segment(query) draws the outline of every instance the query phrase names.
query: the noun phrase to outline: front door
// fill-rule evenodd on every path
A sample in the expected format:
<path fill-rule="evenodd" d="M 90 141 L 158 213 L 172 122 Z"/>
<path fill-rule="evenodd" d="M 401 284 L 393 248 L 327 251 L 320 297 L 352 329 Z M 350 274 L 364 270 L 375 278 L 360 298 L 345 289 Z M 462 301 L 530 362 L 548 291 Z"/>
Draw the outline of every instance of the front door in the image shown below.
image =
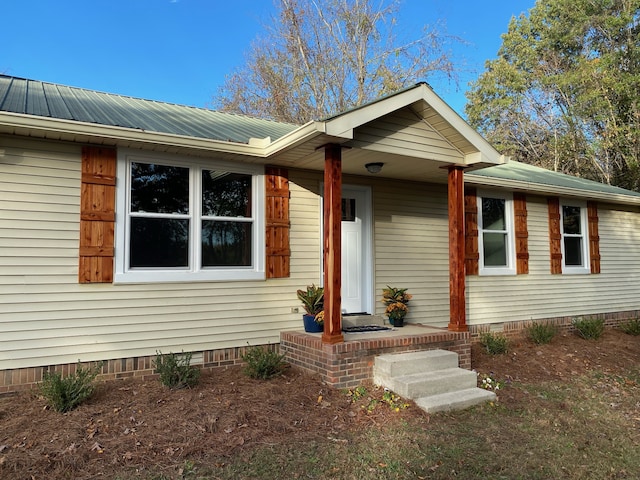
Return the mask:
<path fill-rule="evenodd" d="M 342 195 L 342 220 L 341 227 L 342 231 L 341 244 L 342 266 L 342 286 L 341 291 L 342 303 L 341 307 L 342 313 L 372 313 L 373 307 L 371 298 L 372 280 L 371 229 L 371 191 L 368 187 L 343 186 Z"/>

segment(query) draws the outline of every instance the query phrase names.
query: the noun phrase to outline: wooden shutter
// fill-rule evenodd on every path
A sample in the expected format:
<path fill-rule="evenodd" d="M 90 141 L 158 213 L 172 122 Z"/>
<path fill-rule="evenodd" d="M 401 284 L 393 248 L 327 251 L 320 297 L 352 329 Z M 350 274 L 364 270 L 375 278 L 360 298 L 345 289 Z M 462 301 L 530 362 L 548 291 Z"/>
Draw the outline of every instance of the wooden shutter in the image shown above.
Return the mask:
<path fill-rule="evenodd" d="M 560 224 L 561 219 L 559 198 L 554 197 L 552 198 L 548 198 L 548 214 L 549 230 L 550 252 L 550 268 L 551 274 L 562 274 L 562 257 L 561 242 L 562 240 Z"/>
<path fill-rule="evenodd" d="M 478 275 L 479 271 L 478 227 L 477 198 L 476 189 L 470 188 L 465 191 L 464 200 L 465 230 L 465 269 L 467 275 Z"/>
<path fill-rule="evenodd" d="M 528 274 L 529 268 L 528 237 L 526 195 L 522 193 L 513 193 L 514 217 L 514 222 L 516 257 L 517 274 Z"/>
<path fill-rule="evenodd" d="M 81 177 L 80 228 L 79 263 L 79 283 L 109 283 L 113 282 L 115 209 L 116 189 L 116 149 L 97 147 L 83 147 L 82 152 Z"/>
<path fill-rule="evenodd" d="M 282 278 L 290 276 L 290 228 L 289 205 L 290 198 L 288 172 L 285 168 L 267 167 L 265 171 L 266 177 L 266 278 Z"/>
<path fill-rule="evenodd" d="M 601 258 L 600 254 L 599 243 L 598 214 L 597 202 L 589 201 L 587 204 L 588 226 L 590 260 L 591 274 L 599 274 L 601 270 L 600 263 Z"/>

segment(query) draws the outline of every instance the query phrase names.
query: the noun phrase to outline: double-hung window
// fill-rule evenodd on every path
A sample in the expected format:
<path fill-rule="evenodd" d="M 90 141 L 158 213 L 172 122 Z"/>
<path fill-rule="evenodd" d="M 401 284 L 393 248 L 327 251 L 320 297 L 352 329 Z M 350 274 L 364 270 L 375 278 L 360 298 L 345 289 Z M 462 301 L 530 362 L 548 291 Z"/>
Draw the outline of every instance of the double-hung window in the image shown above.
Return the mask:
<path fill-rule="evenodd" d="M 190 160 L 160 155 L 150 157 L 122 151 L 119 158 L 118 173 L 117 236 L 116 253 L 116 281 L 133 282 L 219 280 L 247 280 L 264 278 L 264 180 L 262 168 L 221 162 Z"/>
<path fill-rule="evenodd" d="M 478 238 L 479 260 L 479 274 L 484 275 L 503 275 L 516 274 L 514 255 L 513 201 L 512 196 L 508 194 L 480 193 L 478 197 Z"/>
<path fill-rule="evenodd" d="M 572 273 L 583 274 L 590 273 L 588 242 L 586 234 L 587 230 L 587 217 L 586 206 L 578 202 L 574 203 L 561 203 L 561 226 L 562 244 L 561 242 L 563 265 L 563 273 Z"/>

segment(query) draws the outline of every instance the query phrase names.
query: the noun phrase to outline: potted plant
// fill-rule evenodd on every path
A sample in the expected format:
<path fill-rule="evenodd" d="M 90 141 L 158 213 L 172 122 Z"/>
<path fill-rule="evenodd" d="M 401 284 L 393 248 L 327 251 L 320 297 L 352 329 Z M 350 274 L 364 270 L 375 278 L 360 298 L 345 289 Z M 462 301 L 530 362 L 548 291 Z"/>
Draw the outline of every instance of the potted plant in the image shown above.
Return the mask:
<path fill-rule="evenodd" d="M 305 289 L 297 290 L 297 297 L 302 302 L 305 313 L 303 316 L 304 327 L 306 332 L 313 333 L 323 332 L 324 323 L 323 307 L 324 297 L 324 289 L 321 287 L 317 287 L 313 284 Z"/>
<path fill-rule="evenodd" d="M 413 296 L 407 293 L 407 288 L 398 288 L 387 286 L 383 291 L 382 302 L 386 305 L 385 313 L 389 320 L 390 324 L 396 327 L 403 327 L 404 323 L 404 318 L 409 310 L 407 305 Z"/>

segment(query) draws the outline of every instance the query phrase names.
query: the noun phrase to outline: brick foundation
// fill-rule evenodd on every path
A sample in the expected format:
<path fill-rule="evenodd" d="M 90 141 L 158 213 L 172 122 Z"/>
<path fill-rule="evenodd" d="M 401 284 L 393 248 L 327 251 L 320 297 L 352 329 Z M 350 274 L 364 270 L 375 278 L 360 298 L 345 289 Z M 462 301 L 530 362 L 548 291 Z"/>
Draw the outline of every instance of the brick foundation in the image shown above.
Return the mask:
<path fill-rule="evenodd" d="M 373 365 L 375 357 L 382 354 L 441 349 L 452 351 L 459 355 L 459 364 L 461 368 L 471 369 L 471 350 L 468 332 L 450 332 L 446 330 L 437 331 L 429 330 L 428 333 L 413 335 L 385 337 L 384 332 L 380 332 L 380 338 L 371 338 L 350 340 L 337 344 L 322 344 L 320 336 L 301 332 L 281 332 L 280 350 L 291 365 L 317 374 L 328 384 L 337 388 L 353 387 L 373 378 Z"/>
<path fill-rule="evenodd" d="M 591 320 L 592 319 L 600 319 L 604 321 L 605 327 L 610 328 L 616 327 L 629 321 L 640 318 L 640 310 L 632 310 L 628 311 L 601 314 L 556 317 L 543 319 L 507 322 L 496 324 L 470 325 L 469 332 L 472 344 L 478 342 L 481 334 L 488 332 L 500 333 L 508 338 L 521 336 L 528 327 L 535 323 L 545 323 L 555 325 L 560 331 L 573 332 L 575 329 L 572 324 L 573 320 L 578 318 Z"/>
<path fill-rule="evenodd" d="M 459 364 L 461 368 L 471 369 L 471 344 L 478 341 L 481 334 L 488 331 L 500 333 L 508 337 L 521 336 L 524 330 L 534 322 L 548 322 L 565 331 L 573 331 L 572 321 L 577 316 L 566 316 L 530 321 L 518 321 L 499 324 L 469 325 L 469 332 L 450 332 L 446 330 L 430 330 L 424 334 L 389 337 L 380 332 L 380 338 L 353 340 L 333 345 L 322 345 L 320 336 L 296 332 L 282 332 L 280 344 L 266 345 L 270 349 L 285 354 L 285 359 L 293 366 L 319 374 L 324 381 L 337 388 L 352 387 L 372 378 L 373 361 L 376 355 L 423 350 L 444 349 L 459 354 Z M 44 372 L 60 372 L 64 375 L 75 372 L 77 364 L 72 363 L 0 371 L 0 394 L 34 388 L 43 379 Z M 104 380 L 114 380 L 132 377 L 151 378 L 157 377 L 152 366 L 156 355 L 107 360 L 104 364 L 99 379 Z M 194 352 L 193 365 L 206 370 L 243 364 L 242 357 L 249 347 L 236 347 L 224 349 Z M 578 316 L 587 319 L 602 319 L 609 328 L 618 326 L 627 321 L 640 318 L 640 309 L 604 314 Z"/>
<path fill-rule="evenodd" d="M 30 389 L 35 387 L 43 378 L 44 372 L 59 372 L 64 376 L 75 372 L 78 363 L 72 364 L 60 364 L 41 367 L 15 369 L 0 371 L 0 394 Z M 153 363 L 156 355 L 150 356 L 132 357 L 105 361 L 98 377 L 99 380 L 115 380 L 133 377 L 146 379 L 158 377 L 154 372 Z M 205 370 L 243 364 L 242 357 L 250 347 L 237 347 L 232 348 L 194 352 L 191 364 Z M 264 345 L 271 350 L 278 351 L 278 344 Z M 83 363 L 85 368 L 96 364 L 94 363 Z"/>

